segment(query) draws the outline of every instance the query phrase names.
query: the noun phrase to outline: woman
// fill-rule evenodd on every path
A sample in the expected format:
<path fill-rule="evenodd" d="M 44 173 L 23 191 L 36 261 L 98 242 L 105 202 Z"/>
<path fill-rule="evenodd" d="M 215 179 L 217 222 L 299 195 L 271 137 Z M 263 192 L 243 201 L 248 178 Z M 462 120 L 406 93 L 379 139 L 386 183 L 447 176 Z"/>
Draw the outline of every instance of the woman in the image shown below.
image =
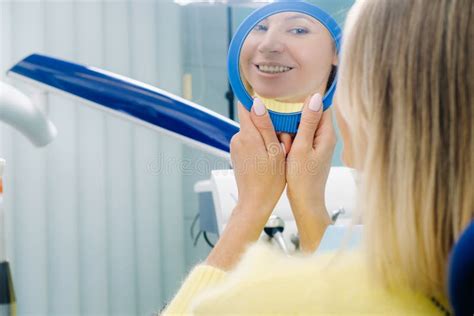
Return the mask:
<path fill-rule="evenodd" d="M 315 166 L 303 172 L 301 168 L 277 168 L 285 158 L 264 108 L 256 101 L 250 114 L 241 108 L 242 129 L 232 142 L 232 153 L 239 192 L 239 202 L 226 229 L 205 263 L 194 269 L 168 308 L 165 314 L 287 314 L 336 315 L 345 314 L 438 315 L 449 314 L 445 274 L 449 251 L 461 232 L 474 217 L 473 177 L 474 163 L 474 62 L 474 0 L 364 0 L 356 3 L 348 18 L 342 55 L 338 96 L 337 117 L 345 145 L 343 157 L 346 164 L 357 169 L 361 176 L 359 207 L 365 230 L 364 246 L 359 251 L 289 258 L 256 244 L 243 253 L 256 239 L 286 184 L 294 213 L 306 252 L 312 252 L 321 237 L 326 218 L 319 207 L 334 142 L 330 112 L 321 113 L 321 96 L 314 96 L 303 110 L 302 123 L 286 159 L 286 165 Z M 264 174 L 251 162 L 254 157 L 268 169 Z"/>

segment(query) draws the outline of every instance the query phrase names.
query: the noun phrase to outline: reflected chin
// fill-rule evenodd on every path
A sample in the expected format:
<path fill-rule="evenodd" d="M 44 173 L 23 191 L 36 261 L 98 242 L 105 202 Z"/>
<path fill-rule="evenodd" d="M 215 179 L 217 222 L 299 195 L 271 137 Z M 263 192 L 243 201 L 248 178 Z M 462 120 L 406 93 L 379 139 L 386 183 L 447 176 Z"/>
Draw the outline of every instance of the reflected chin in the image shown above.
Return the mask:
<path fill-rule="evenodd" d="M 279 97 L 280 96 L 268 92 L 267 90 L 263 89 L 255 89 L 255 93 L 262 98 L 269 99 L 278 99 Z"/>

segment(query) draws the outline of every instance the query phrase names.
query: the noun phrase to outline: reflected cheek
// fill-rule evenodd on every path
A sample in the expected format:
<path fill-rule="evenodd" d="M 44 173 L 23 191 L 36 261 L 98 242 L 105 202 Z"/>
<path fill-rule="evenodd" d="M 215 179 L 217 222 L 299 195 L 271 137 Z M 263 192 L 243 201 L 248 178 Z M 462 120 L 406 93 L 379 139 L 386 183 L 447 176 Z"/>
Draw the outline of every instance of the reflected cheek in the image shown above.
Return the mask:
<path fill-rule="evenodd" d="M 252 65 L 250 61 L 250 60 L 241 58 L 240 63 L 241 76 L 243 76 L 243 78 L 241 78 L 251 83 L 252 74 Z"/>
<path fill-rule="evenodd" d="M 251 52 L 252 52 L 252 47 L 244 46 L 241 52 L 239 61 L 241 65 L 247 65 L 251 60 L 253 56 Z"/>

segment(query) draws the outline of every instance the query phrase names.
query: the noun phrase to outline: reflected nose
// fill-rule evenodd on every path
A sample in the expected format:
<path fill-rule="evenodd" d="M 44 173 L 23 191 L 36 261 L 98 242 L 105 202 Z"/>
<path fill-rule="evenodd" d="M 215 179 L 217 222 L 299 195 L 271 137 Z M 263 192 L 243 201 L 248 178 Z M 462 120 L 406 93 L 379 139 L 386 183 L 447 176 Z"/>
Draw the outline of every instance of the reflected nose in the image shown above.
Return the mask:
<path fill-rule="evenodd" d="M 263 38 L 261 42 L 258 47 L 258 51 L 263 54 L 268 53 L 279 53 L 283 51 L 284 50 L 284 46 L 278 33 L 274 31 L 268 31 Z"/>

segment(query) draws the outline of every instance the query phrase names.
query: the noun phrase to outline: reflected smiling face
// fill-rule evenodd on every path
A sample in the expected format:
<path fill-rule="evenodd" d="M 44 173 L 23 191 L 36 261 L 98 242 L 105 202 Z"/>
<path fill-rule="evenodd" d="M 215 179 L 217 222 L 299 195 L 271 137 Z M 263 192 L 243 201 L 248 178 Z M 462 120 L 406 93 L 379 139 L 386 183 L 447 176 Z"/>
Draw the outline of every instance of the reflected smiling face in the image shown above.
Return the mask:
<path fill-rule="evenodd" d="M 313 18 L 304 14 L 292 12 L 286 12 L 273 15 L 258 23 L 245 39 L 240 56 L 240 68 L 244 78 L 253 91 L 248 91 L 251 95 L 255 93 L 264 98 L 273 99 L 284 102 L 303 102 L 309 95 L 318 92 L 324 95 L 332 65 L 337 63 L 336 54 L 333 40 L 329 32 L 323 25 Z"/>

